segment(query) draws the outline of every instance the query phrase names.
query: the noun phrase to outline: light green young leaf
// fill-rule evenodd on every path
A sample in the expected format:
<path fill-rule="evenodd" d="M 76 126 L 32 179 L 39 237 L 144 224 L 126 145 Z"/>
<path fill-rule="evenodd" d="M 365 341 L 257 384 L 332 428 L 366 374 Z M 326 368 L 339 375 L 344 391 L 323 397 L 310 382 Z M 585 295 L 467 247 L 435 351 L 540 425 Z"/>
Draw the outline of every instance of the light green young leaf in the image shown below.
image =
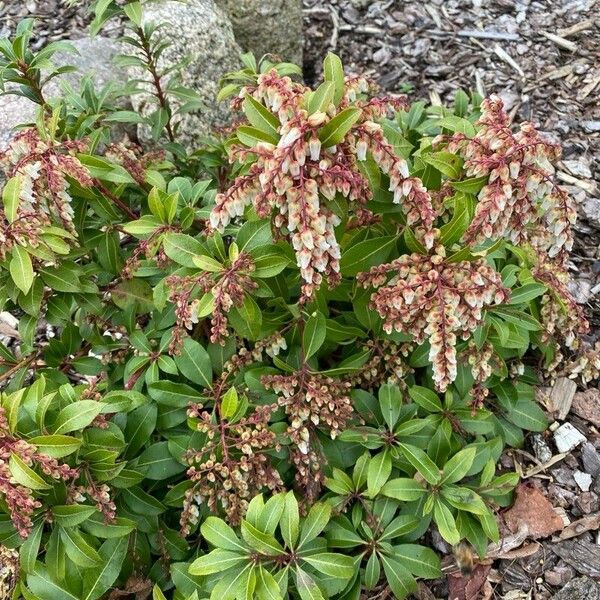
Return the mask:
<path fill-rule="evenodd" d="M 33 284 L 34 276 L 32 262 L 29 253 L 21 246 L 15 245 L 12 250 L 12 257 L 9 266 L 11 277 L 16 286 L 26 295 Z"/>

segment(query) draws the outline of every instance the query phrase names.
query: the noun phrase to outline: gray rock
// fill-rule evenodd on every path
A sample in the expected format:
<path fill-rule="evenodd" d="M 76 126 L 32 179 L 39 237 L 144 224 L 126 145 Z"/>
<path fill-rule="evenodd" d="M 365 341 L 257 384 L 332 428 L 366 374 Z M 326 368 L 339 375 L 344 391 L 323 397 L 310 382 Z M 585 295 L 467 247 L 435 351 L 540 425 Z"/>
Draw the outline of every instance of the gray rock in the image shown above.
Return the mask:
<path fill-rule="evenodd" d="M 236 40 L 243 50 L 253 52 L 257 58 L 269 53 L 277 55 L 284 61 L 302 65 L 302 0 L 217 0 L 217 4 L 226 12 L 232 23 Z"/>
<path fill-rule="evenodd" d="M 588 220 L 590 224 L 596 227 L 600 227 L 600 198 L 590 197 L 585 200 L 580 206 L 584 217 Z"/>
<path fill-rule="evenodd" d="M 44 88 L 44 94 L 48 99 L 62 95 L 62 85 L 66 83 L 77 89 L 82 76 L 93 73 L 95 86 L 99 88 L 118 77 L 118 73 L 112 63 L 114 56 L 120 52 L 120 44 L 115 40 L 98 36 L 94 38 L 84 38 L 71 42 L 80 54 L 60 52 L 53 57 L 53 61 L 56 66 L 72 65 L 76 67 L 77 71 L 61 75 L 51 80 Z M 0 149 L 5 149 L 14 135 L 14 129 L 17 125 L 35 121 L 37 105 L 25 97 L 10 95 L 0 96 Z"/>
<path fill-rule="evenodd" d="M 213 0 L 188 0 L 185 4 L 177 1 L 169 0 L 149 3 L 145 6 L 144 17 L 146 21 L 162 24 L 160 34 L 170 42 L 159 59 L 159 68 L 162 70 L 181 61 L 182 57 L 189 56 L 192 60 L 183 68 L 181 83 L 197 91 L 205 104 L 205 109 L 181 116 L 176 140 L 188 148 L 193 147 L 199 138 L 206 134 L 215 126 L 225 126 L 230 123 L 230 113 L 227 102 L 217 104 L 216 98 L 219 88 L 219 80 L 226 73 L 240 67 L 239 57 L 241 50 L 235 41 L 231 24 L 225 14 L 215 4 Z M 150 106 L 148 97 L 142 94 L 137 94 L 132 99 L 135 109 L 144 113 L 155 109 L 154 105 Z M 137 133 L 142 141 L 150 140 L 149 132 L 144 128 L 140 128 Z M 135 69 L 131 69 L 131 75 L 135 77 L 140 75 Z"/>
<path fill-rule="evenodd" d="M 581 448 L 581 458 L 585 472 L 590 474 L 593 478 L 600 474 L 600 455 L 592 443 L 586 441 Z"/>
<path fill-rule="evenodd" d="M 569 582 L 560 590 L 554 595 L 554 600 L 599 600 L 600 596 L 600 590 L 598 584 L 592 579 L 586 576 L 578 577 Z"/>

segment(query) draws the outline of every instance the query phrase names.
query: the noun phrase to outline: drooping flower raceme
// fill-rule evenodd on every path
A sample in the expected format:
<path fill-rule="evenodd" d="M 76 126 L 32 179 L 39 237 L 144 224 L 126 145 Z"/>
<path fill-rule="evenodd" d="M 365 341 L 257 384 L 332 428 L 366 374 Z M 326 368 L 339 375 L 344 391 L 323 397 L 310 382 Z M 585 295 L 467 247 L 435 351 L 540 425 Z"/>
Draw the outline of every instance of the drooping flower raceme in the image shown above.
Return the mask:
<path fill-rule="evenodd" d="M 310 90 L 272 71 L 259 76 L 257 86 L 244 88 L 234 103 L 238 106 L 249 102 L 248 114 L 258 111 L 272 125 L 271 142 L 262 138 L 247 138 L 242 127 L 237 136 L 246 146 L 235 144 L 230 148 L 231 158 L 251 163 L 249 169 L 235 181 L 227 191 L 218 195 L 210 219 L 211 226 L 222 232 L 232 219 L 242 216 L 247 206 L 252 205 L 260 218 L 271 217 L 275 231 L 289 240 L 294 250 L 302 281 L 302 298 L 305 302 L 325 279 L 331 288 L 340 282 L 340 247 L 334 230 L 342 221 L 334 200 L 337 193 L 349 200 L 351 208 L 362 221 L 365 217 L 364 206 L 373 194 L 358 165 L 371 150 L 375 161 L 384 173 L 389 175 L 393 202 L 401 204 L 409 222 L 430 249 L 434 238 L 433 225 L 435 214 L 430 197 L 420 180 L 409 176 L 407 161 L 395 155 L 391 145 L 385 141 L 380 126 L 374 120 L 384 115 L 388 107 L 398 107 L 398 99 L 363 100 L 358 97 L 368 87 L 361 78 L 348 78 L 345 93 L 337 106 L 331 101 L 313 111 L 308 99 Z"/>
<path fill-rule="evenodd" d="M 389 333 L 394 330 L 411 334 L 419 345 L 428 339 L 430 345 L 429 358 L 433 368 L 433 378 L 438 390 L 445 391 L 450 383 L 456 378 L 457 366 L 456 345 L 459 338 L 467 340 L 483 319 L 484 307 L 505 302 L 509 299 L 509 290 L 503 286 L 499 273 L 483 260 L 452 262 L 445 260 L 445 249 L 439 246 L 432 255 L 411 254 L 402 256 L 388 264 L 374 267 L 367 273 L 359 275 L 358 280 L 362 286 L 378 288 L 371 298 L 371 305 L 384 320 L 384 330 Z"/>
<path fill-rule="evenodd" d="M 560 155 L 560 147 L 545 140 L 529 122 L 522 123 L 516 133 L 510 128 L 509 118 L 499 97 L 494 96 L 482 102 L 482 113 L 478 123 L 481 127 L 473 139 L 468 140 L 465 134 L 456 132 L 448 144 L 448 150 L 464 157 L 466 174 L 471 177 L 488 177 L 488 181 L 479 193 L 479 200 L 474 217 L 464 236 L 467 244 L 480 243 L 488 239 L 506 238 L 515 244 L 529 242 L 552 257 L 571 249 L 573 240 L 570 228 L 576 218 L 576 212 L 572 201 L 566 192 L 554 182 L 554 168 L 552 164 Z M 443 141 L 446 137 L 442 136 L 437 141 Z"/>

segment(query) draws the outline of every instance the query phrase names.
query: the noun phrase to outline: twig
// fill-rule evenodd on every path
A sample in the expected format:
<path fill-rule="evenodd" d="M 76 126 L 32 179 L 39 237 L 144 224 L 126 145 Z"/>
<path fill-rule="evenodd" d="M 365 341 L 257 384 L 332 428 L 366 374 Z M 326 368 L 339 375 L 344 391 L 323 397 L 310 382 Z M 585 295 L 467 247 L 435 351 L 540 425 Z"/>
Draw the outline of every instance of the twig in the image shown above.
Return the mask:
<path fill-rule="evenodd" d="M 332 31 L 330 39 L 329 46 L 331 51 L 335 51 L 338 42 L 340 21 L 338 12 L 335 7 L 330 5 L 329 7 L 329 11 L 332 22 Z"/>
<path fill-rule="evenodd" d="M 496 55 L 502 60 L 508 64 L 523 78 L 525 78 L 525 73 L 512 57 L 504 50 L 497 44 L 495 44 L 493 49 Z"/>
<path fill-rule="evenodd" d="M 597 22 L 593 19 L 586 19 L 579 22 L 568 28 L 562 29 L 558 31 L 559 35 L 565 38 L 585 30 L 592 28 Z"/>
<path fill-rule="evenodd" d="M 1 382 L 9 378 L 16 372 L 23 367 L 31 363 L 37 358 L 38 354 L 34 352 L 34 354 L 23 359 L 12 367 L 7 371 L 1 374 L 0 375 L 0 382 Z"/>
<path fill-rule="evenodd" d="M 509 33 L 493 31 L 469 30 L 459 30 L 457 33 L 458 36 L 463 37 L 470 37 L 482 39 L 487 39 L 509 41 L 518 41 L 521 39 L 519 35 L 514 33 Z"/>
<path fill-rule="evenodd" d="M 139 218 L 137 214 L 130 209 L 124 202 L 103 185 L 100 181 L 96 179 L 94 183 L 98 190 L 107 197 L 124 212 L 127 216 L 133 220 L 137 220 Z"/>
<path fill-rule="evenodd" d="M 563 37 L 544 31 L 539 32 L 549 40 L 556 44 L 558 46 L 566 49 L 572 52 L 576 51 L 578 46 L 575 42 L 568 40 Z"/>

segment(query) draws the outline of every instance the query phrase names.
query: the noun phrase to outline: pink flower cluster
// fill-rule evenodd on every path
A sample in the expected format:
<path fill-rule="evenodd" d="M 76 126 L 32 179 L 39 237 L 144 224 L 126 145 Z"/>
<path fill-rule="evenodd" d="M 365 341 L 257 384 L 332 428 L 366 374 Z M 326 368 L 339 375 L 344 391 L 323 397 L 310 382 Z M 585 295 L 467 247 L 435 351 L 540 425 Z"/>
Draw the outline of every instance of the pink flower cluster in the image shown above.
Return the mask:
<path fill-rule="evenodd" d="M 16 456 L 26 465 L 31 468 L 38 466 L 44 474 L 58 480 L 68 480 L 78 476 L 78 470 L 70 467 L 45 454 L 39 453 L 36 447 L 23 440 L 17 438 L 11 433 L 4 408 L 0 407 L 0 493 L 5 501 L 13 523 L 20 535 L 24 538 L 28 536 L 31 530 L 33 513 L 43 505 L 35 499 L 32 490 L 19 484 L 15 481 L 9 465 L 12 456 Z"/>
<path fill-rule="evenodd" d="M 482 259 L 474 261 L 450 262 L 445 259 L 444 247 L 437 247 L 435 253 L 428 255 L 413 254 L 402 256 L 388 264 L 373 267 L 368 273 L 359 274 L 358 280 L 365 288 L 371 286 L 378 289 L 371 297 L 371 306 L 384 319 L 384 330 L 389 333 L 394 330 L 411 334 L 419 345 L 428 339 L 430 346 L 429 359 L 433 367 L 433 378 L 438 391 L 445 391 L 457 375 L 457 358 L 456 345 L 459 337 L 466 340 L 483 320 L 483 307 L 506 302 L 509 297 L 509 290 L 504 287 L 499 274 Z"/>
<path fill-rule="evenodd" d="M 278 404 L 284 408 L 288 418 L 287 436 L 295 447 L 290 454 L 296 468 L 296 482 L 309 502 L 314 502 L 318 494 L 323 477 L 321 470 L 323 462 L 319 455 L 319 443 L 316 436 L 316 429 L 327 432 L 333 440 L 339 432 L 345 429 L 354 414 L 352 402 L 349 395 L 351 384 L 302 369 L 290 375 L 266 375 L 261 378 L 263 385 L 279 394 Z"/>
<path fill-rule="evenodd" d="M 259 406 L 248 416 L 232 424 L 225 418 L 221 418 L 216 422 L 211 412 L 205 411 L 201 405 L 192 405 L 188 411 L 189 417 L 198 419 L 197 431 L 206 434 L 207 440 L 203 447 L 188 451 L 186 458 L 191 465 L 187 473 L 194 486 L 187 491 L 180 523 L 183 534 L 187 535 L 198 520 L 200 506 L 205 505 L 214 512 L 222 507 L 231 523 L 238 524 L 245 513 L 250 498 L 265 489 L 276 491 L 284 487 L 278 471 L 272 465 L 266 449 L 278 449 L 276 436 L 268 427 L 270 416 L 277 406 Z"/>
<path fill-rule="evenodd" d="M 85 143 L 80 140 L 57 142 L 51 139 L 42 139 L 36 129 L 30 128 L 20 132 L 15 136 L 7 150 L 0 155 L 0 165 L 10 177 L 17 175 L 23 178 L 19 196 L 16 222 L 23 219 L 33 231 L 56 222 L 70 233 L 75 234 L 73 222 L 73 212 L 67 177 L 71 177 L 83 186 L 93 186 L 93 181 L 88 171 L 74 155 L 85 150 Z M 3 235 L 10 234 L 15 227 L 14 222 Z M 10 243 L 11 239 L 1 240 L 0 244 Z M 2 229 L 8 227 L 4 223 Z"/>
<path fill-rule="evenodd" d="M 560 148 L 542 138 L 531 123 L 523 123 L 515 134 L 511 129 L 508 116 L 504 110 L 502 101 L 496 95 L 482 102 L 482 114 L 478 123 L 481 127 L 473 139 L 468 140 L 464 134 L 458 132 L 450 139 L 447 149 L 465 158 L 464 167 L 468 177 L 487 177 L 488 181 L 479 193 L 479 200 L 474 217 L 463 238 L 468 244 L 480 243 L 488 239 L 506 238 L 515 244 L 527 242 L 553 257 L 572 248 L 572 235 L 570 229 L 576 218 L 575 208 L 568 194 L 554 182 L 554 168 L 551 163 L 559 157 Z M 443 135 L 437 143 L 446 141 Z"/>
<path fill-rule="evenodd" d="M 346 93 L 338 108 L 333 105 L 309 115 L 305 101 L 310 90 L 272 72 L 259 76 L 257 87 L 243 89 L 239 100 L 248 94 L 262 103 L 279 118 L 278 143 L 258 142 L 251 148 L 234 147 L 231 154 L 235 158 L 255 160 L 248 172 L 237 179 L 227 191 L 218 195 L 210 219 L 211 227 L 222 232 L 232 219 L 242 216 L 246 207 L 252 204 L 260 218 L 272 217 L 273 228 L 280 234 L 288 238 L 294 249 L 303 284 L 302 299 L 307 300 L 325 279 L 331 288 L 340 281 L 340 248 L 334 231 L 341 221 L 331 202 L 338 193 L 351 201 L 363 221 L 364 205 L 373 194 L 358 167 L 358 161 L 365 160 L 369 149 L 381 170 L 390 177 L 390 190 L 394 192 L 394 202 L 403 204 L 410 225 L 415 223 L 427 246 L 432 247 L 434 238 L 433 223 L 435 215 L 429 195 L 418 178 L 409 177 L 407 161 L 395 155 L 393 148 L 385 139 L 380 126 L 368 119 L 381 117 L 390 106 L 405 106 L 402 99 L 357 100 L 358 96 L 367 89 L 363 79 L 348 79 Z M 348 106 L 351 101 L 361 112 L 360 117 L 339 143 L 323 149 L 319 134 L 321 128 Z"/>
<path fill-rule="evenodd" d="M 195 292 L 199 291 L 211 295 L 212 299 L 210 342 L 224 345 L 227 334 L 227 314 L 232 307 L 238 307 L 242 305 L 246 293 L 256 289 L 257 283 L 251 279 L 250 274 L 254 269 L 254 265 L 251 255 L 241 252 L 230 266 L 217 273 L 203 272 L 197 275 L 187 276 L 172 275 L 167 278 L 167 286 L 169 290 L 169 300 L 175 303 L 175 311 L 178 327 L 174 329 L 170 352 L 175 354 L 179 351 L 183 336 L 184 329 L 191 329 L 195 323 L 199 323 L 199 312 L 201 300 L 195 297 Z"/>

